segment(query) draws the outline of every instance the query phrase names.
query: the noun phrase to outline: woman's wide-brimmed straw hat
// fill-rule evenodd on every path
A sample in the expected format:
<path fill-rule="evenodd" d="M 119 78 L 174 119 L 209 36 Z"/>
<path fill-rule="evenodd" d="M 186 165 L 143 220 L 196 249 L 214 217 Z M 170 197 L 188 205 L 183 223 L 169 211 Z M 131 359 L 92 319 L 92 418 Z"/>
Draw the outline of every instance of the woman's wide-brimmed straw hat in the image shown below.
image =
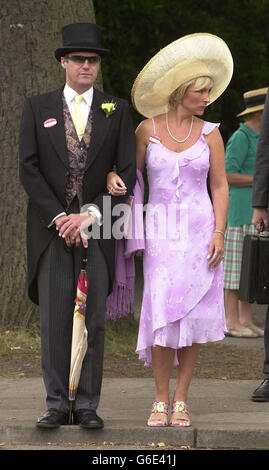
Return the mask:
<path fill-rule="evenodd" d="M 252 90 L 244 93 L 243 96 L 245 104 L 246 109 L 242 112 L 237 115 L 237 117 L 243 116 L 249 114 L 259 111 L 261 111 L 264 109 L 264 105 L 268 89 L 269 88 L 259 88 L 261 89 Z"/>
<path fill-rule="evenodd" d="M 133 104 L 137 111 L 146 117 L 152 117 L 163 113 L 168 110 L 169 95 L 181 85 L 191 80 L 203 76 L 211 77 L 213 81 L 213 85 L 210 95 L 210 103 L 214 101 L 221 95 L 228 85 L 232 77 L 233 71 L 233 61 L 231 53 L 226 43 L 220 38 L 214 35 L 207 33 L 195 33 L 183 37 L 173 42 L 162 49 L 147 63 L 137 77 L 134 83 L 131 94 Z"/>

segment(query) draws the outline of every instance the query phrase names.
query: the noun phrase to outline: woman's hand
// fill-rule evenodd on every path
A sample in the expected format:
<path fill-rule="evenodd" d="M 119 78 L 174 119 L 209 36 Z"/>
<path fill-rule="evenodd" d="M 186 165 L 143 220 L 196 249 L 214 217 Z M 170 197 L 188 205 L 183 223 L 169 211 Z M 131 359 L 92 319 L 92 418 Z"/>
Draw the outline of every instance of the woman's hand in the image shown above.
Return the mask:
<path fill-rule="evenodd" d="M 224 255 L 224 237 L 222 233 L 215 232 L 212 237 L 209 248 L 208 253 L 207 260 L 208 258 L 208 265 L 210 269 L 213 269 L 217 267 L 223 259 L 224 258 L 223 253 Z"/>
<path fill-rule="evenodd" d="M 108 193 L 114 196 L 121 196 L 125 195 L 127 189 L 122 179 L 114 172 L 110 172 L 107 177 L 107 187 Z"/>

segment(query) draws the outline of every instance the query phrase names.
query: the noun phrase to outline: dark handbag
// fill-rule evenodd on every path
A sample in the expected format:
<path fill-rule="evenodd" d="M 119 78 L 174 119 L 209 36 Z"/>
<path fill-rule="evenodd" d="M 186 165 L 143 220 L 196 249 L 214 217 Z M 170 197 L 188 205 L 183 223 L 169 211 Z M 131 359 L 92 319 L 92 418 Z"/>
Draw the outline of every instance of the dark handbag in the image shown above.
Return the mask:
<path fill-rule="evenodd" d="M 239 299 L 250 303 L 265 304 L 269 304 L 269 237 L 267 232 L 261 232 L 256 235 L 245 235 L 243 243 L 242 262 L 241 267 L 239 291 Z"/>

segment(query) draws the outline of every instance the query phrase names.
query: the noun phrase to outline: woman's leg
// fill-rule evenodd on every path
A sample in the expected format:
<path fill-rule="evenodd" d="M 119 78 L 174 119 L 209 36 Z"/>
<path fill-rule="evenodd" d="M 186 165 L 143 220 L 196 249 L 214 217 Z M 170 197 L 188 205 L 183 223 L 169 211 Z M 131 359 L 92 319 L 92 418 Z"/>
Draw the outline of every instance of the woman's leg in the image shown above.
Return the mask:
<path fill-rule="evenodd" d="M 156 392 L 155 401 L 169 403 L 169 386 L 173 364 L 175 352 L 175 350 L 171 348 L 159 346 L 152 347 L 152 363 L 155 382 Z M 152 413 L 149 419 L 149 424 L 160 421 L 166 424 L 167 420 L 167 414 L 156 412 L 158 413 Z"/>
<path fill-rule="evenodd" d="M 245 301 L 240 301 L 239 299 L 239 316 L 241 324 L 245 327 L 247 327 L 252 330 L 255 335 L 260 336 L 264 336 L 264 332 L 262 328 L 260 328 L 254 324 L 252 316 L 252 304 L 249 303 Z"/>
<path fill-rule="evenodd" d="M 239 316 L 241 324 L 245 326 L 252 325 L 253 325 L 252 314 L 252 305 L 245 301 L 239 301 Z"/>
<path fill-rule="evenodd" d="M 231 329 L 236 328 L 241 328 L 242 326 L 239 319 L 238 290 L 226 289 L 224 291 L 225 310 L 226 314 L 226 319 L 227 327 Z"/>
<path fill-rule="evenodd" d="M 252 308 L 250 303 L 239 301 L 238 294 L 238 290 L 226 289 L 224 291 L 224 296 L 226 316 L 226 321 L 229 334 L 235 337 L 257 337 L 258 333 L 251 329 L 250 326 L 253 325 L 252 316 Z"/>
<path fill-rule="evenodd" d="M 200 346 L 199 344 L 193 344 L 192 346 L 184 347 L 178 350 L 177 354 L 178 354 L 179 365 L 177 368 L 177 373 L 176 386 L 174 394 L 173 401 L 181 401 L 186 403 L 188 395 L 188 392 L 195 366 L 199 352 Z M 175 423 L 178 425 L 182 425 L 186 424 L 186 420 L 189 421 L 188 415 L 183 411 L 172 412 L 171 420 L 171 424 Z"/>

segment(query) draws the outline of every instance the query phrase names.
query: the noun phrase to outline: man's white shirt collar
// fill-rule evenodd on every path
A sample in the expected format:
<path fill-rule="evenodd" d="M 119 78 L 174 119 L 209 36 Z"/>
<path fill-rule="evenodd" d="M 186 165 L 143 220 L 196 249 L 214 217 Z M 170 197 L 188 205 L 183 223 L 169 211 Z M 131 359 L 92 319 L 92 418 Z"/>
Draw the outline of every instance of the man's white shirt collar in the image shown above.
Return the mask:
<path fill-rule="evenodd" d="M 67 84 L 65 84 L 64 90 L 64 94 L 66 101 L 67 105 L 69 106 L 69 105 L 78 93 L 74 90 Z M 93 96 L 93 87 L 92 87 L 89 89 L 81 95 L 84 99 L 88 105 L 90 107 L 91 107 Z"/>

